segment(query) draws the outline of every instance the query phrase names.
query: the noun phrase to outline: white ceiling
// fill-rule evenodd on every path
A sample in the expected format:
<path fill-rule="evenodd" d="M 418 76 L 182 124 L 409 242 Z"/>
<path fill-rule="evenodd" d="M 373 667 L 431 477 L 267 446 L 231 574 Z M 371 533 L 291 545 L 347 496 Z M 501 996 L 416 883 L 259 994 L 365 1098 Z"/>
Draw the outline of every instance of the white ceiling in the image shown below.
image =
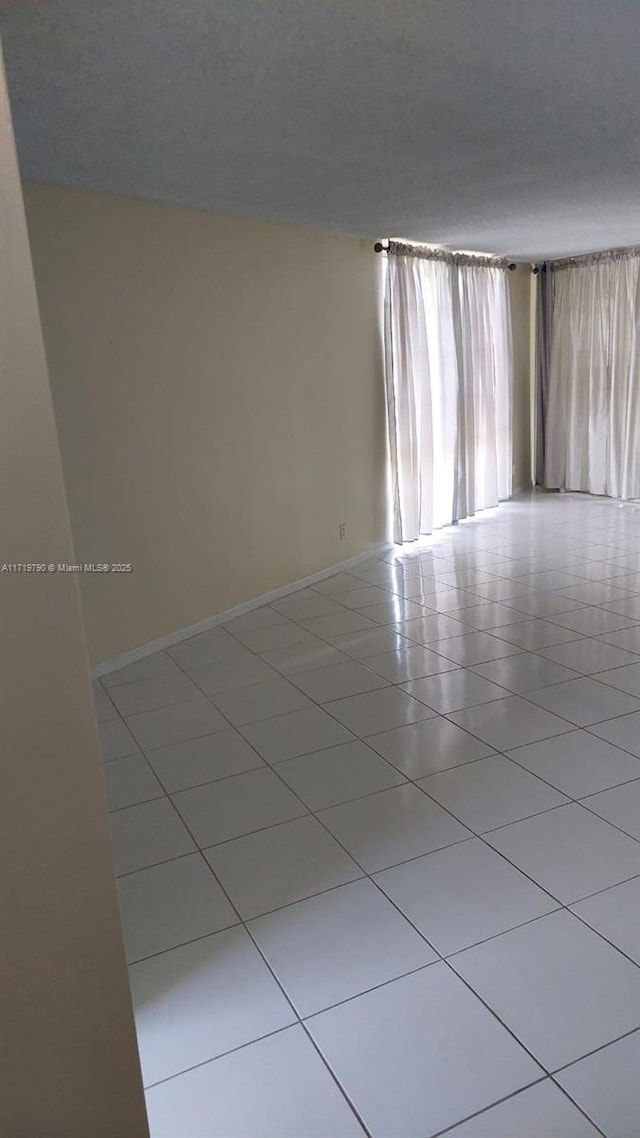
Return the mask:
<path fill-rule="evenodd" d="M 531 259 L 640 242 L 640 3 L 636 0 L 0 0 L 0 19 L 21 164 L 26 177 L 244 215 L 251 215 L 378 237 L 391 235 Z"/>

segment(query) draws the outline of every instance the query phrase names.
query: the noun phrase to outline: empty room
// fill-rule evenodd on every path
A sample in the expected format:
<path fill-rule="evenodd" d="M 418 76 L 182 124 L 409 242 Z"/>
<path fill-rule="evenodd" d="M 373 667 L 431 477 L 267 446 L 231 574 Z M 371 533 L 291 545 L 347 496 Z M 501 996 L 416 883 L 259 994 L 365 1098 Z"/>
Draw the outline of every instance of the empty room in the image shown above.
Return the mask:
<path fill-rule="evenodd" d="M 623 0 L 0 0 L 0 611 L 2 626 L 0 1138 L 638 1138 L 640 1129 L 640 502 L 640 7 Z"/>

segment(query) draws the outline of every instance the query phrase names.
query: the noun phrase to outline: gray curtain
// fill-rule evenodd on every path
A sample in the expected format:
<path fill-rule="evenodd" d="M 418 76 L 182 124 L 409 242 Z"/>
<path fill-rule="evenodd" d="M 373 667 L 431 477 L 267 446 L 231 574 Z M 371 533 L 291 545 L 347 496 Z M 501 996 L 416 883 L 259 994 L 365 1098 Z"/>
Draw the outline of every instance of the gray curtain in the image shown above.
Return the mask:
<path fill-rule="evenodd" d="M 541 265 L 537 278 L 536 335 L 536 395 L 535 484 L 543 486 L 545 479 L 545 425 L 549 396 L 549 382 L 551 358 L 551 337 L 553 302 L 553 276 L 550 265 L 546 262 Z"/>

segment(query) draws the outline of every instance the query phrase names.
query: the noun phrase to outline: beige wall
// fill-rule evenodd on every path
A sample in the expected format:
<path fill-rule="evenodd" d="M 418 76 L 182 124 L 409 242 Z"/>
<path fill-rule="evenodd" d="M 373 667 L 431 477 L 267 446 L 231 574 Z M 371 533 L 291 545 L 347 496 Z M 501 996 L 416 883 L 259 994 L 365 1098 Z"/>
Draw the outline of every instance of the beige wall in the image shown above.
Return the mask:
<path fill-rule="evenodd" d="M 104 789 L 76 581 L 72 575 L 0 573 L 0 622 L 4 639 L 0 665 L 1 782 L 0 943 L 0 1134 L 9 1138 L 142 1138 L 147 1132 L 111 861 Z M 32 274 L 0 54 L 0 504 L 1 563 L 71 562 L 73 558 L 63 481 Z"/>
<path fill-rule="evenodd" d="M 133 562 L 131 576 L 84 577 L 81 586 L 91 658 L 98 662 L 369 549 L 385 539 L 385 435 L 378 295 L 382 266 L 368 241 L 290 227 L 234 219 L 110 196 L 27 183 L 25 190 L 28 222 L 77 554 L 81 561 Z M 347 523 L 347 540 L 338 541 L 339 523 Z"/>
<path fill-rule="evenodd" d="M 513 334 L 514 385 L 513 390 L 513 492 L 531 487 L 531 380 L 530 329 L 531 323 L 530 302 L 532 274 L 529 264 L 519 264 L 516 269 L 508 274 L 510 286 Z"/>

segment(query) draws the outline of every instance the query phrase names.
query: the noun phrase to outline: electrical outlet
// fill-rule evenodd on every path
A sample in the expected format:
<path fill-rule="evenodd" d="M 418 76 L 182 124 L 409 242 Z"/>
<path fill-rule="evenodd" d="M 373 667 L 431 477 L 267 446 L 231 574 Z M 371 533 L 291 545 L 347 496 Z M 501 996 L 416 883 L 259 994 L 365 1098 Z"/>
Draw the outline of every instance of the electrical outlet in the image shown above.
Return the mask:
<path fill-rule="evenodd" d="M 338 528 L 338 536 L 340 541 L 345 540 L 347 531 L 346 523 L 341 523 Z"/>

